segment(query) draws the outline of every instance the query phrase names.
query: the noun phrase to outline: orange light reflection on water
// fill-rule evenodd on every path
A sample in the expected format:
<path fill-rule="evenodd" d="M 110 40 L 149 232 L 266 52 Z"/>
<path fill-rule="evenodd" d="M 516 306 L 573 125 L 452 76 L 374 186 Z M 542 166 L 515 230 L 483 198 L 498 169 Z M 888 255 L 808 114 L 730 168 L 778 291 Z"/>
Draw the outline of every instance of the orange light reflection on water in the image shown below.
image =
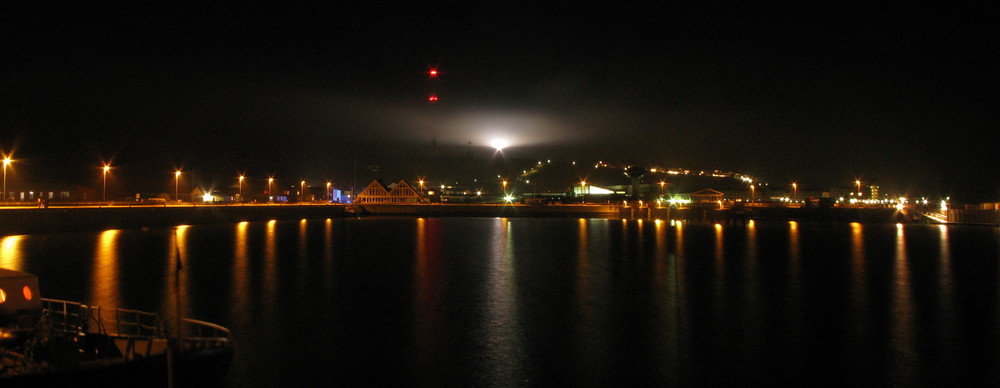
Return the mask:
<path fill-rule="evenodd" d="M 0 240 L 0 267 L 19 271 L 23 270 L 23 260 L 21 248 L 24 236 L 20 235 L 16 235 L 12 236 L 7 236 Z"/>
<path fill-rule="evenodd" d="M 119 276 L 119 267 L 120 267 L 117 242 L 120 234 L 120 230 L 107 230 L 99 234 L 91 277 L 90 304 L 105 307 L 121 307 Z"/>
<path fill-rule="evenodd" d="M 891 312 L 892 327 L 891 342 L 893 350 L 893 368 L 898 376 L 916 376 L 916 367 L 919 363 L 919 353 L 916 349 L 914 336 L 915 324 L 911 278 L 903 224 L 896 224 L 896 245 Z M 900 381 L 904 385 L 911 385 L 917 383 L 916 381 Z"/>
<path fill-rule="evenodd" d="M 244 221 L 236 224 L 235 228 L 232 270 L 232 285 L 230 309 L 232 317 L 246 317 L 249 312 L 249 304 L 251 303 L 250 288 L 250 275 L 248 230 L 249 222 Z"/>

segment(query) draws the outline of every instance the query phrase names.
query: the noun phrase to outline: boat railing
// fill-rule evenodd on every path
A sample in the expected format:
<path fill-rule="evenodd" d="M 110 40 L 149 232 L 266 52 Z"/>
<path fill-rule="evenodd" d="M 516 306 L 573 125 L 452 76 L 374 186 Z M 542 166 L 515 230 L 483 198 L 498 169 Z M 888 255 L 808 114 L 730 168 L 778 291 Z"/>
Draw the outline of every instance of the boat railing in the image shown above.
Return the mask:
<path fill-rule="evenodd" d="M 49 323 L 53 329 L 69 332 L 87 332 L 113 335 L 121 337 L 132 337 L 155 338 L 163 337 L 163 329 L 159 314 L 144 311 L 86 305 L 78 302 L 42 298 L 43 310 Z"/>
<path fill-rule="evenodd" d="M 207 322 L 185 318 L 183 322 L 185 326 L 183 331 L 184 335 L 182 339 L 185 350 L 195 350 L 209 348 L 221 348 L 229 346 L 230 336 L 230 332 L 227 328 Z"/>
<path fill-rule="evenodd" d="M 49 324 L 53 329 L 72 333 L 88 332 L 110 335 L 121 338 L 143 339 L 166 338 L 165 321 L 156 313 L 117 308 L 106 308 L 99 306 L 91 306 L 76 302 L 42 298 L 43 306 Z M 230 346 L 230 331 L 222 326 L 198 320 L 186 318 L 182 320 L 181 342 L 186 350 L 196 350 L 210 348 L 222 348 Z"/>

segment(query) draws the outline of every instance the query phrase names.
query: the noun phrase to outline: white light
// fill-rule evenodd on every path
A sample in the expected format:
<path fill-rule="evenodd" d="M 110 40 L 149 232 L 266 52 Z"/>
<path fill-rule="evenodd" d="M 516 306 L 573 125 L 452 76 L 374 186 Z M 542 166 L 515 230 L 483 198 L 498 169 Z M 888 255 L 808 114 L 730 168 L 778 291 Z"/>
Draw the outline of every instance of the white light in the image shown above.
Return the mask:
<path fill-rule="evenodd" d="M 498 151 L 501 151 L 509 145 L 509 143 L 507 140 L 500 138 L 495 138 L 489 141 L 490 146 L 494 148 Z"/>

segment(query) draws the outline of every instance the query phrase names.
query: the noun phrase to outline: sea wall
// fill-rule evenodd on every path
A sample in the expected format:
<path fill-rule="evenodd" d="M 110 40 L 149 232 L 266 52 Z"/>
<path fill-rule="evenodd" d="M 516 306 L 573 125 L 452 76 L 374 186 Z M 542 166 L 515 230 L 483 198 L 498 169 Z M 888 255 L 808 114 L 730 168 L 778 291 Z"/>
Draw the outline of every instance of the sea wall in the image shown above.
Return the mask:
<path fill-rule="evenodd" d="M 597 218 L 612 218 L 618 216 L 618 206 L 614 205 L 533 205 L 509 204 L 368 204 L 354 206 L 356 214 L 361 216 L 372 215 L 418 216 L 429 217 L 445 217 L 449 216 L 466 217 L 568 217 Z"/>
<path fill-rule="evenodd" d="M 911 222 L 912 220 L 894 209 L 888 208 L 798 208 L 776 207 L 759 207 L 736 209 L 732 208 L 724 209 L 719 209 L 715 206 L 693 206 L 679 209 L 675 208 L 635 207 L 620 207 L 620 217 L 626 219 L 672 219 L 693 222 L 732 223 L 742 223 L 751 219 L 762 220 L 789 220 L 835 222 L 857 222 L 880 223 Z"/>
<path fill-rule="evenodd" d="M 196 206 L 82 207 L 18 208 L 0 209 L 0 234 L 28 234 L 54 232 L 170 226 L 188 224 L 208 224 L 234 222 L 311 218 L 341 217 L 345 214 L 343 205 L 274 205 L 270 206 Z"/>

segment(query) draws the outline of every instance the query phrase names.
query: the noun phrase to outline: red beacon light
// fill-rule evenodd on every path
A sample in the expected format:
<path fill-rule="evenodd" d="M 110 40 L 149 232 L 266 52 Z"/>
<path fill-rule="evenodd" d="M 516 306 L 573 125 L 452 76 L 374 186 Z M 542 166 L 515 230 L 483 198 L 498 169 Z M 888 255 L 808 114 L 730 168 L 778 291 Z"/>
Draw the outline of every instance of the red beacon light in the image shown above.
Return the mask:
<path fill-rule="evenodd" d="M 428 97 L 428 101 L 431 102 L 436 102 L 440 99 L 435 95 L 432 95 Z"/>
<path fill-rule="evenodd" d="M 437 77 L 438 73 L 439 72 L 435 69 L 431 69 L 428 73 L 430 77 L 435 78 L 433 77 Z"/>

